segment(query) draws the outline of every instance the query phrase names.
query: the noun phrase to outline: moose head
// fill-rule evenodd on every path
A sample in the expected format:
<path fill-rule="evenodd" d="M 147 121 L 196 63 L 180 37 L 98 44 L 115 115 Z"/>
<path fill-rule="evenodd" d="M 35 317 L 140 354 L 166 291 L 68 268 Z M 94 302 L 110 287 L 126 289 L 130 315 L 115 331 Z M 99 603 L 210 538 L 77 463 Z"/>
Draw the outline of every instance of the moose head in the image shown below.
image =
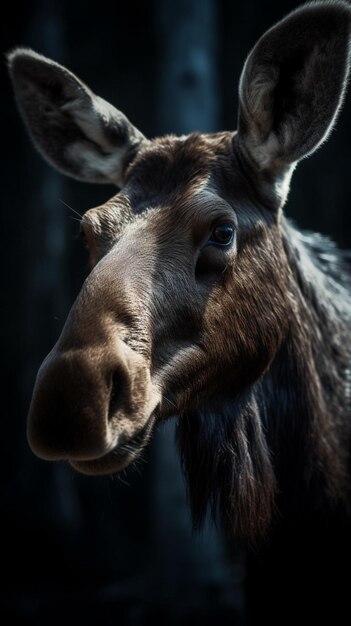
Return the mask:
<path fill-rule="evenodd" d="M 240 78 L 238 131 L 208 134 L 194 133 L 187 136 L 169 136 L 148 140 L 122 113 L 94 93 L 68 69 L 28 49 L 18 48 L 9 54 L 9 66 L 19 110 L 35 146 L 51 164 L 65 174 L 87 182 L 116 184 L 120 191 L 104 205 L 88 210 L 81 220 L 81 230 L 89 249 L 91 270 L 71 310 L 58 341 L 44 361 L 38 373 L 28 419 L 28 435 L 31 448 L 39 457 L 49 460 L 67 459 L 78 471 L 89 474 L 117 473 L 140 455 L 157 422 L 176 415 L 183 425 L 179 437 L 183 449 L 205 447 L 188 469 L 194 483 L 209 465 L 221 478 L 238 512 L 246 510 L 245 525 L 250 526 L 251 508 L 264 527 L 271 516 L 276 477 L 266 405 L 260 407 L 260 396 L 251 393 L 282 359 L 294 358 L 287 346 L 288 337 L 304 324 L 289 247 L 291 229 L 282 212 L 295 164 L 316 150 L 330 133 L 344 97 L 349 62 L 351 10 L 344 1 L 307 3 L 264 33 L 248 56 Z M 200 518 L 207 500 L 213 500 L 211 479 L 204 490 L 204 499 L 194 504 Z M 217 438 L 218 446 L 206 447 L 206 438 Z"/>

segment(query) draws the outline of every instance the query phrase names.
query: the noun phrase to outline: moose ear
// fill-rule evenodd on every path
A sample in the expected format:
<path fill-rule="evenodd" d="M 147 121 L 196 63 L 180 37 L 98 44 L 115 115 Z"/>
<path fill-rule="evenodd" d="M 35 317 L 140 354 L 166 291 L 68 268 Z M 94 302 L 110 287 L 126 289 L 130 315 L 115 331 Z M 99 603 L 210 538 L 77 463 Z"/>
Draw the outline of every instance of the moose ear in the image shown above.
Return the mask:
<path fill-rule="evenodd" d="M 34 143 L 44 157 L 59 170 L 75 178 L 90 182 L 123 184 L 123 172 L 127 163 L 134 155 L 145 138 L 129 121 L 124 115 L 103 99 L 97 96 L 71 72 L 57 63 L 38 54 L 31 50 L 19 48 L 8 54 L 9 69 L 19 109 L 25 124 Z"/>
<path fill-rule="evenodd" d="M 274 198 L 274 204 L 281 206 L 285 201 L 292 172 L 297 162 L 312 153 L 328 136 L 334 124 L 343 99 L 349 66 L 351 22 L 351 8 L 344 1 L 334 1 L 309 3 L 297 9 L 265 33 L 259 40 L 249 55 L 244 66 L 240 82 L 239 97 L 238 145 L 243 157 L 254 169 L 257 177 L 269 190 L 270 196 Z"/>

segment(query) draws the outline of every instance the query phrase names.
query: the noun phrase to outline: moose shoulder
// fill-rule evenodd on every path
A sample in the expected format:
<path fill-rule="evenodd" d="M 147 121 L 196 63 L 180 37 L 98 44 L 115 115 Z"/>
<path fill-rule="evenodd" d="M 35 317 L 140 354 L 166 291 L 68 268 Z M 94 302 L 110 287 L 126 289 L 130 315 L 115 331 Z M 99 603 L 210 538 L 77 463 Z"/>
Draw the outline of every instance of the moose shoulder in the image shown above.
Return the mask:
<path fill-rule="evenodd" d="M 194 523 L 200 525 L 208 508 L 219 514 L 226 529 L 252 542 L 262 537 L 281 518 L 348 509 L 350 477 L 350 280 L 342 254 L 325 237 L 302 234 L 289 223 L 282 211 L 296 163 L 317 149 L 330 133 L 343 100 L 349 65 L 351 9 L 344 1 L 309 3 L 288 16 L 263 35 L 247 58 L 240 81 L 238 131 L 147 140 L 122 113 L 96 95 L 68 69 L 30 50 L 18 48 L 9 54 L 9 66 L 19 109 L 32 139 L 44 157 L 65 174 L 90 182 L 113 182 L 122 189 L 107 204 L 87 211 L 80 224 L 89 246 L 92 270 L 70 312 L 59 340 L 40 367 L 29 414 L 28 435 L 33 451 L 46 460 L 66 459 L 78 470 L 91 475 L 118 472 L 140 455 L 158 421 L 177 415 L 177 437 L 186 475 Z"/>

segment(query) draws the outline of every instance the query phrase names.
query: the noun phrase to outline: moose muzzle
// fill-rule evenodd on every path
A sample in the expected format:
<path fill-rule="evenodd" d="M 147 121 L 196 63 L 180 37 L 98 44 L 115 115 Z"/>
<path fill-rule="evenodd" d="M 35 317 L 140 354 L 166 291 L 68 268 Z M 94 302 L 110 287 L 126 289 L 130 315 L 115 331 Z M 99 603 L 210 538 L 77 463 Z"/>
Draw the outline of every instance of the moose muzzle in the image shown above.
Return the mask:
<path fill-rule="evenodd" d="M 149 367 L 146 360 L 120 339 L 116 339 L 96 346 L 60 350 L 60 340 L 47 357 L 39 370 L 31 404 L 28 421 L 28 437 L 31 448 L 39 457 L 49 460 L 91 461 L 104 457 L 132 439 L 144 429 L 157 403 L 155 391 L 151 386 Z"/>

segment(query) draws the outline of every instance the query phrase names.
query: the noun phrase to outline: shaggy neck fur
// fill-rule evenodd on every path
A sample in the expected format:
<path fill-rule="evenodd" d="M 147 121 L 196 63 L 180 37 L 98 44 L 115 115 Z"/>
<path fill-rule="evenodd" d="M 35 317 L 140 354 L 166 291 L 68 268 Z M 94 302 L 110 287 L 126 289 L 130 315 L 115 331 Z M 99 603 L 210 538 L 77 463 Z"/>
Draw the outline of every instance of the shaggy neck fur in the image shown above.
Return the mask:
<path fill-rule="evenodd" d="M 286 221 L 282 225 L 284 247 L 288 263 L 288 286 L 291 317 L 289 332 L 268 372 L 239 396 L 218 398 L 213 403 L 212 408 L 180 417 L 177 436 L 188 484 L 190 502 L 195 526 L 200 526 L 209 507 L 214 516 L 219 516 L 227 530 L 253 543 L 265 536 L 276 520 L 285 515 L 293 519 L 320 512 L 324 514 L 346 506 L 349 499 L 350 449 L 350 375 L 351 351 L 350 324 L 351 320 L 350 279 L 346 269 L 346 260 L 330 241 L 318 235 L 302 235 Z"/>

